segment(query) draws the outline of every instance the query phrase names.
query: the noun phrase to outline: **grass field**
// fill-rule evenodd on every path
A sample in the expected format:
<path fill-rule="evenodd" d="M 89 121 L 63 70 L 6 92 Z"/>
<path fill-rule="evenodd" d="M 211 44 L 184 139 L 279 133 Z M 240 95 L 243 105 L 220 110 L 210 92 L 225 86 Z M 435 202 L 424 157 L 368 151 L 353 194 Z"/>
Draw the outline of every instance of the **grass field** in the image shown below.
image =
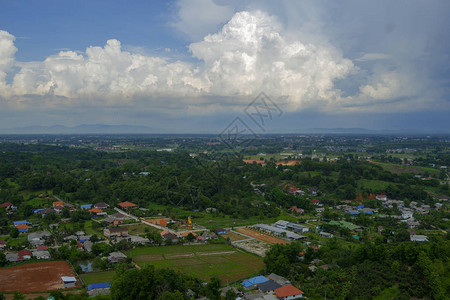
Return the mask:
<path fill-rule="evenodd" d="M 388 171 L 394 174 L 410 173 L 415 174 L 423 174 L 428 173 L 432 175 L 437 175 L 439 174 L 439 170 L 431 168 L 418 166 L 405 166 L 397 164 L 391 163 L 387 163 L 372 161 L 370 161 L 370 162 L 380 166 L 387 171 Z"/>
<path fill-rule="evenodd" d="M 111 282 L 115 274 L 115 272 L 113 271 L 107 271 L 105 272 L 97 272 L 93 273 L 83 274 L 81 276 L 86 284 L 88 285 L 93 283 L 110 282 Z"/>
<path fill-rule="evenodd" d="M 204 245 L 186 246 L 181 245 L 154 247 L 136 248 L 128 252 L 128 256 L 132 257 L 138 265 L 143 266 L 150 264 L 158 268 L 170 268 L 176 270 L 207 280 L 212 276 L 216 275 L 220 277 L 223 283 L 228 283 L 245 278 L 261 270 L 264 266 L 262 258 L 246 253 L 226 244 L 208 244 Z"/>

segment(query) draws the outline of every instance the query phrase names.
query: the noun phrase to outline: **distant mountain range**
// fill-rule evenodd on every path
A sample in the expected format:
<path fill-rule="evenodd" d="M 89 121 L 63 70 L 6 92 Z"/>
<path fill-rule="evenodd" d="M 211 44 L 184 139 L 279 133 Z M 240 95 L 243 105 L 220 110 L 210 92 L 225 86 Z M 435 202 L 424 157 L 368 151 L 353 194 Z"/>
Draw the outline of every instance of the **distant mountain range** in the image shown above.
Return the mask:
<path fill-rule="evenodd" d="M 70 127 L 62 125 L 46 126 L 33 126 L 9 128 L 5 129 L 0 129 L 0 134 L 172 134 L 178 133 L 167 129 L 155 128 L 146 126 L 126 125 L 87 124 L 79 125 L 78 126 Z M 379 130 L 374 130 L 362 128 L 305 128 L 307 129 L 275 130 L 266 133 L 273 134 L 345 134 L 449 134 L 450 130 L 439 130 L 432 132 L 429 130 L 400 129 L 396 130 L 387 129 Z M 217 134 L 221 131 L 216 132 L 198 132 L 198 134 Z M 180 134 L 183 130 L 177 130 Z"/>
<path fill-rule="evenodd" d="M 140 134 L 163 133 L 167 133 L 163 130 L 146 126 L 120 125 L 90 124 L 77 125 L 79 126 L 70 127 L 61 125 L 47 126 L 34 126 L 20 127 L 5 129 L 0 129 L 0 134 L 134 134 Z"/>

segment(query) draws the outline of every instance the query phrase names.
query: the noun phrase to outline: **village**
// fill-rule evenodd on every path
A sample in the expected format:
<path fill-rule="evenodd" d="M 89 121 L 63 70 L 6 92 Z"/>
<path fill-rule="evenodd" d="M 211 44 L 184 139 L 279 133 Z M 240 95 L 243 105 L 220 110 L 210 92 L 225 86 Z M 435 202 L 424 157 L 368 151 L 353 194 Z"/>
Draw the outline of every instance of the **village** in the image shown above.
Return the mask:
<path fill-rule="evenodd" d="M 388 199 L 387 194 L 368 195 L 369 200 L 379 201 L 384 214 L 377 208 L 365 207 L 363 199 L 348 200 L 333 207 L 325 206 L 320 199 L 321 192 L 315 188 L 303 189 L 288 185 L 285 193 L 301 198 L 307 197 L 314 207 L 314 212 L 307 217 L 303 208 L 294 205 L 287 210 L 290 221 L 281 219 L 271 224 L 256 224 L 226 228 L 206 228 L 195 223 L 195 218 L 174 220 L 166 215 L 146 216 L 147 210 L 127 201 L 118 203 L 113 207 L 106 203 L 82 204 L 78 207 L 49 194 L 38 196 L 48 199 L 52 206 L 34 209 L 31 217 L 27 220 L 13 221 L 11 225 L 17 234 L 0 241 L 0 249 L 5 254 L 6 265 L 16 269 L 18 273 L 29 272 L 30 280 L 37 280 L 36 285 L 20 291 L 25 293 L 42 291 L 42 285 L 49 289 L 76 289 L 86 287 L 89 295 L 108 294 L 111 283 L 107 281 L 99 282 L 86 281 L 92 269 L 81 264 L 70 267 L 58 266 L 53 277 L 48 279 L 50 284 L 44 283 L 39 275 L 28 271 L 31 264 L 22 264 L 26 261 L 38 263 L 54 261 L 61 258 L 60 252 L 64 245 L 85 253 L 84 258 L 99 257 L 105 262 L 102 271 L 110 271 L 115 263 L 123 262 L 139 268 L 145 263 L 152 263 L 152 261 L 142 261 L 142 255 L 133 255 L 132 248 L 161 247 L 163 253 L 166 246 L 177 245 L 194 246 L 207 249 L 207 244 L 217 244 L 221 241 L 230 245 L 231 253 L 241 251 L 263 257 L 273 244 L 285 244 L 295 241 L 301 241 L 307 247 L 316 251 L 329 239 L 335 237 L 349 241 L 367 238 L 368 230 L 365 226 L 355 225 L 351 220 L 361 216 L 371 218 L 388 218 L 407 226 L 410 240 L 414 242 L 425 242 L 429 240 L 424 230 L 417 230 L 421 223 L 414 216 L 427 214 L 433 210 L 440 210 L 448 206 L 449 197 L 439 196 L 434 207 L 412 200 L 407 207 L 402 200 Z M 265 277 L 261 275 L 247 279 L 237 286 L 233 285 L 223 288 L 223 296 L 230 289 L 244 299 L 294 299 L 303 297 L 304 293 L 284 278 L 275 273 Z M 74 215 L 83 214 L 91 226 L 80 228 L 74 227 Z M 310 263 L 309 268 L 313 273 L 318 267 L 324 270 L 333 267 L 316 259 Z M 0 203 L 10 218 L 14 218 L 16 207 L 10 203 Z M 2 292 L 14 292 L 17 287 L 14 283 L 10 287 L 5 278 L 0 285 Z M 212 251 L 209 255 L 227 256 L 227 251 Z M 337 220 L 330 220 L 326 217 L 331 213 L 342 216 Z M 252 183 L 256 194 L 265 186 Z M 47 215 L 52 215 L 56 223 L 50 223 L 45 219 Z M 382 235 L 383 226 L 377 226 L 377 234 Z M 306 252 L 298 252 L 298 258 L 302 260 Z M 68 263 L 59 261 L 63 265 Z"/>

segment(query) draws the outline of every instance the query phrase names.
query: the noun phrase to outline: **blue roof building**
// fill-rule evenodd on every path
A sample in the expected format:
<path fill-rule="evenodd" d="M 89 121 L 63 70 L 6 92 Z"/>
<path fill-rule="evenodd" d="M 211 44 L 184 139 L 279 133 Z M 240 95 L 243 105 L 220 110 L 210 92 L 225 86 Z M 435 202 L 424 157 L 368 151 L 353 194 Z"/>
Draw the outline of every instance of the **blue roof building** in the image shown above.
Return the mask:
<path fill-rule="evenodd" d="M 22 224 L 31 225 L 32 223 L 25 220 L 23 221 L 16 221 L 14 222 L 14 226 L 16 226 Z"/>
<path fill-rule="evenodd" d="M 102 283 L 95 283 L 88 285 L 87 290 L 89 291 L 94 289 L 105 288 L 110 288 L 111 286 L 112 285 L 108 282 L 104 282 Z"/>
<path fill-rule="evenodd" d="M 85 204 L 80 206 L 82 210 L 83 209 L 91 209 L 92 205 L 93 204 Z"/>
<path fill-rule="evenodd" d="M 251 278 L 241 283 L 244 287 L 249 287 L 258 284 L 263 283 L 269 281 L 267 280 L 270 280 L 263 276 L 258 276 Z"/>
<path fill-rule="evenodd" d="M 355 208 L 359 209 L 363 209 L 364 207 L 364 205 L 360 205 Z"/>

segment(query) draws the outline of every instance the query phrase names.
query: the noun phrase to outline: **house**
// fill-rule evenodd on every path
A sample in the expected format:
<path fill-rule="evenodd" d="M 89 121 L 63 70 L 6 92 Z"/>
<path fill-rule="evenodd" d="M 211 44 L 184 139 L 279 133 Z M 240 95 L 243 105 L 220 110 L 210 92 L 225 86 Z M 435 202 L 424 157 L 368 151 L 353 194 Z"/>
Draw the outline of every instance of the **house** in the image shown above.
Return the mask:
<path fill-rule="evenodd" d="M 225 234 L 227 233 L 226 229 L 222 228 L 216 228 L 214 231 L 218 234 Z"/>
<path fill-rule="evenodd" d="M 37 259 L 50 259 L 51 257 L 50 253 L 48 252 L 50 251 L 44 250 L 40 250 L 36 251 L 33 251 L 32 255 Z"/>
<path fill-rule="evenodd" d="M 165 230 L 160 233 L 160 234 L 163 240 L 172 240 L 172 242 L 174 242 L 178 241 L 178 236 L 166 230 Z"/>
<path fill-rule="evenodd" d="M 310 231 L 310 228 L 306 226 L 289 222 L 287 226 L 287 228 L 296 232 L 305 233 Z"/>
<path fill-rule="evenodd" d="M 85 241 L 83 244 L 83 248 L 84 248 L 86 252 L 90 253 L 92 250 L 93 243 L 90 241 Z"/>
<path fill-rule="evenodd" d="M 111 285 L 109 282 L 105 282 L 101 283 L 95 283 L 88 285 L 87 290 L 89 297 L 93 297 L 99 295 L 107 295 L 110 293 L 110 289 Z"/>
<path fill-rule="evenodd" d="M 30 259 L 32 256 L 32 252 L 26 249 L 23 249 L 18 252 L 19 261 L 22 260 Z"/>
<path fill-rule="evenodd" d="M 107 237 L 111 238 L 121 236 L 128 236 L 128 228 L 126 227 L 107 227 L 105 228 L 104 229 L 104 235 Z"/>
<path fill-rule="evenodd" d="M 88 210 L 92 208 L 92 204 L 83 204 L 85 205 L 80 205 L 81 209 L 86 210 L 87 209 Z"/>
<path fill-rule="evenodd" d="M 78 240 L 83 243 L 87 241 L 89 241 L 92 236 L 93 235 L 82 235 L 78 237 Z"/>
<path fill-rule="evenodd" d="M 59 214 L 60 213 L 63 211 L 64 207 L 63 205 L 56 205 L 58 206 L 54 206 L 54 211 Z"/>
<path fill-rule="evenodd" d="M 9 253 L 4 256 L 6 256 L 6 260 L 9 262 L 16 262 L 20 259 L 18 259 L 18 254 L 16 253 Z"/>
<path fill-rule="evenodd" d="M 65 242 L 73 240 L 77 240 L 78 238 L 78 237 L 74 235 L 70 235 L 63 238 L 63 239 Z"/>
<path fill-rule="evenodd" d="M 53 208 L 56 208 L 54 207 L 59 206 L 63 207 L 64 203 L 61 201 L 56 201 L 54 202 L 53 203 Z"/>
<path fill-rule="evenodd" d="M 105 214 L 107 213 L 102 210 L 98 208 L 95 208 L 91 209 L 88 211 L 97 216 L 102 216 L 107 215 Z"/>
<path fill-rule="evenodd" d="M 413 213 L 412 211 L 404 210 L 402 212 L 402 218 L 405 219 L 409 219 L 413 217 Z"/>
<path fill-rule="evenodd" d="M 211 232 L 209 232 L 205 231 L 202 235 L 203 238 L 204 236 L 205 240 L 213 239 L 217 239 L 218 238 L 216 234 L 217 233 Z"/>
<path fill-rule="evenodd" d="M 3 207 L 8 210 L 11 209 L 12 209 L 13 205 L 13 204 L 9 202 L 5 202 L 5 203 L 0 204 L 0 208 Z"/>
<path fill-rule="evenodd" d="M 32 225 L 32 223 L 25 220 L 21 221 L 16 221 L 13 223 L 14 225 L 15 226 L 23 224 L 28 225 Z"/>
<path fill-rule="evenodd" d="M 428 241 L 427 237 L 424 235 L 411 235 L 410 238 L 411 241 L 421 242 L 425 242 Z"/>
<path fill-rule="evenodd" d="M 35 232 L 31 233 L 27 236 L 27 238 L 31 245 L 36 247 L 44 244 L 46 239 L 50 237 L 52 235 L 47 231 L 43 231 L 39 232 Z"/>
<path fill-rule="evenodd" d="M 289 211 L 301 214 L 305 211 L 304 210 L 299 208 L 296 206 L 291 206 L 293 207 L 289 208 Z"/>
<path fill-rule="evenodd" d="M 112 215 L 111 215 L 114 219 L 119 220 L 124 220 L 129 219 L 128 217 L 123 214 L 122 214 L 118 212 L 119 213 L 116 213 Z"/>
<path fill-rule="evenodd" d="M 313 203 L 315 205 L 319 205 L 320 204 L 320 200 L 316 199 L 311 199 L 311 203 Z"/>
<path fill-rule="evenodd" d="M 67 276 L 62 276 L 61 279 L 65 288 L 75 287 L 76 283 L 76 279 L 75 277 Z"/>
<path fill-rule="evenodd" d="M 206 242 L 206 238 L 200 235 L 196 237 L 196 240 L 199 242 Z"/>
<path fill-rule="evenodd" d="M 245 287 L 245 288 L 249 288 L 257 285 L 258 284 L 263 283 L 267 281 L 269 281 L 269 279 L 263 276 L 258 276 L 254 277 L 242 282 L 241 285 Z"/>
<path fill-rule="evenodd" d="M 109 205 L 103 202 L 99 202 L 99 203 L 94 204 L 94 208 L 103 209 L 101 210 L 109 208 Z"/>
<path fill-rule="evenodd" d="M 275 290 L 275 294 L 281 299 L 286 300 L 302 298 L 304 293 L 305 292 L 303 292 L 292 285 L 290 284 L 289 284 Z"/>
<path fill-rule="evenodd" d="M 385 194 L 380 194 L 376 195 L 375 199 L 378 200 L 383 201 L 387 201 L 387 195 Z"/>
<path fill-rule="evenodd" d="M 288 221 L 280 220 L 279 220 L 273 224 L 274 226 L 279 228 L 282 229 L 287 229 L 287 227 L 289 223 Z"/>
<path fill-rule="evenodd" d="M 322 237 L 328 238 L 332 238 L 333 236 L 333 234 L 325 232 L 323 232 L 323 231 L 318 234 Z"/>
<path fill-rule="evenodd" d="M 20 225 L 16 225 L 16 227 L 19 231 L 21 233 L 27 233 L 29 231 L 30 227 L 28 225 L 24 224 L 18 224 Z"/>
<path fill-rule="evenodd" d="M 317 195 L 319 192 L 320 191 L 316 188 L 308 188 L 308 192 L 312 195 Z"/>
<path fill-rule="evenodd" d="M 290 281 L 283 277 L 274 273 L 271 273 L 271 274 L 267 276 L 267 278 L 277 283 L 281 286 L 283 286 L 291 283 Z"/>
<path fill-rule="evenodd" d="M 6 241 L 4 240 L 0 240 L 0 250 L 4 250 L 6 247 Z"/>
<path fill-rule="evenodd" d="M 136 208 L 139 207 L 135 204 L 127 201 L 119 203 L 117 205 L 124 209 Z"/>
<path fill-rule="evenodd" d="M 270 280 L 267 281 L 259 284 L 257 284 L 257 289 L 265 293 L 272 292 L 277 289 L 283 286 L 274 281 Z"/>
<path fill-rule="evenodd" d="M 128 238 L 130 242 L 138 244 L 143 244 L 150 243 L 150 240 L 147 238 L 142 237 L 138 236 L 130 235 L 132 236 L 128 236 L 130 237 Z"/>
<path fill-rule="evenodd" d="M 120 261 L 125 261 L 127 257 L 126 255 L 120 252 L 113 252 L 109 254 L 108 259 L 109 260 L 113 263 L 122 262 Z"/>

